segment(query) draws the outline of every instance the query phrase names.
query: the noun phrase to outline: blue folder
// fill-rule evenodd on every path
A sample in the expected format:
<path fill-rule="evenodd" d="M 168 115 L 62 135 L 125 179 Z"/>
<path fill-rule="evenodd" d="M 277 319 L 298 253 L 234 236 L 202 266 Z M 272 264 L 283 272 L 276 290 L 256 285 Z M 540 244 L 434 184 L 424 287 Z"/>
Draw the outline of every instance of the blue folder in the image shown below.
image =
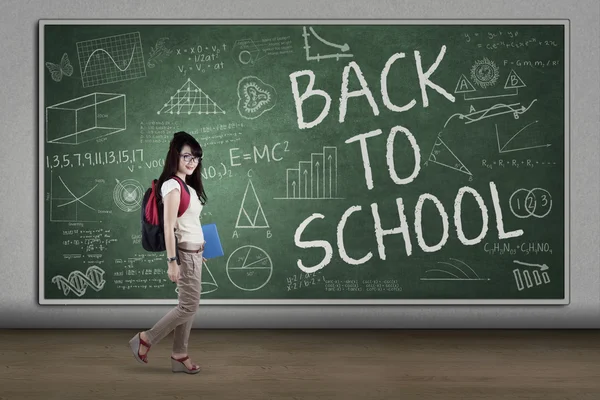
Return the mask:
<path fill-rule="evenodd" d="M 203 255 L 204 258 L 209 259 L 225 255 L 220 241 L 217 229 L 216 224 L 211 224 L 203 225 L 202 228 L 204 236 L 205 244 Z"/>

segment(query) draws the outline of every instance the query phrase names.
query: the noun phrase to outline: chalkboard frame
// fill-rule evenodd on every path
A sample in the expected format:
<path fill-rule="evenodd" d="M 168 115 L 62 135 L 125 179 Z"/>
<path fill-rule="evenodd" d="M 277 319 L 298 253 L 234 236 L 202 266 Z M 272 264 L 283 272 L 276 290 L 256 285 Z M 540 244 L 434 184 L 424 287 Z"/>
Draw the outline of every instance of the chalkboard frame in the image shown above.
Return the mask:
<path fill-rule="evenodd" d="M 434 24 L 445 25 L 525 25 L 548 24 L 564 26 L 564 102 L 565 116 L 564 155 L 565 159 L 564 170 L 564 225 L 564 297 L 560 299 L 500 299 L 496 300 L 482 299 L 437 299 L 433 300 L 417 299 L 363 299 L 359 300 L 317 299 L 288 300 L 284 299 L 227 299 L 223 300 L 201 299 L 201 305 L 546 305 L 570 305 L 571 256 L 570 247 L 570 190 L 571 186 L 570 171 L 570 100 L 570 65 L 571 53 L 570 20 L 566 19 L 376 19 L 204 19 L 185 20 L 171 19 L 40 19 L 38 27 L 38 156 L 38 275 L 38 305 L 176 305 L 178 300 L 100 299 L 49 299 L 45 298 L 44 275 L 44 260 L 45 244 L 44 239 L 45 219 L 44 198 L 45 188 L 44 184 L 46 172 L 44 166 L 45 149 L 44 134 L 45 107 L 44 102 L 45 79 L 44 52 L 44 27 L 50 25 L 68 25 L 77 24 L 100 25 L 108 24 L 115 25 L 197 25 L 210 24 L 233 25 L 241 24 L 248 25 L 294 25 L 309 24 L 315 26 L 321 24 L 336 25 L 374 25 L 378 24 L 409 25 Z"/>

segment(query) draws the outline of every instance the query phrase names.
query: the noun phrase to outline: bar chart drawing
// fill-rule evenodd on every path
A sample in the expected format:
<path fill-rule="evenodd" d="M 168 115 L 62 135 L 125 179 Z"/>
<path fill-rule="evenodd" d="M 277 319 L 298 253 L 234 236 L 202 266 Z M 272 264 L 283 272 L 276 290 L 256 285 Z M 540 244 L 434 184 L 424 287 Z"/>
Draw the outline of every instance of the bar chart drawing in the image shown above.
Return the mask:
<path fill-rule="evenodd" d="M 337 147 L 333 146 L 324 146 L 321 153 L 311 153 L 310 160 L 303 160 L 298 162 L 298 168 L 286 168 L 286 190 L 285 197 L 276 197 L 277 200 L 312 200 L 335 199 L 343 199 L 338 194 L 338 168 Z"/>

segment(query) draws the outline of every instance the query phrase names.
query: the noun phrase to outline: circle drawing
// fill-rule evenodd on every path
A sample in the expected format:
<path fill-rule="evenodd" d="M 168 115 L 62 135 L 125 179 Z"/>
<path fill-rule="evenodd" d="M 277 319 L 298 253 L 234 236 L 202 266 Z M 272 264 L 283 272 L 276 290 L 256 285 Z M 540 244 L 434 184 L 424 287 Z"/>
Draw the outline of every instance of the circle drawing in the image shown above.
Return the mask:
<path fill-rule="evenodd" d="M 256 246 L 250 245 L 245 245 L 232 252 L 227 261 L 226 269 L 227 275 L 232 284 L 238 288 L 245 291 L 253 291 L 258 290 L 265 286 L 271 278 L 273 270 L 272 261 L 267 253 L 262 249 Z"/>
<path fill-rule="evenodd" d="M 499 76 L 499 70 L 494 62 L 486 57 L 480 60 L 477 60 L 471 69 L 471 77 L 480 87 L 484 88 L 488 86 L 492 86 L 496 83 Z"/>
<path fill-rule="evenodd" d="M 518 218 L 527 218 L 531 217 L 542 218 L 550 213 L 552 206 L 552 198 L 550 194 L 547 190 L 540 188 L 534 188 L 530 190 L 522 188 L 515 191 L 510 197 L 509 201 L 511 212 Z"/>
<path fill-rule="evenodd" d="M 113 197 L 116 205 L 122 210 L 126 212 L 131 212 L 139 209 L 142 203 L 144 191 L 140 183 L 133 179 L 127 179 L 122 181 L 118 180 L 113 192 Z"/>

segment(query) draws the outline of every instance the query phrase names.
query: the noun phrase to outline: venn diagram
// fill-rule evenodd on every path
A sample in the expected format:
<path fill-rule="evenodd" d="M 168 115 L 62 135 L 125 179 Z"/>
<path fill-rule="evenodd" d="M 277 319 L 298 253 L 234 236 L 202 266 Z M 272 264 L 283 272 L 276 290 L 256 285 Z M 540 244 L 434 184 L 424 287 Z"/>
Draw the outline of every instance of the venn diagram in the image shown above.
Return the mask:
<path fill-rule="evenodd" d="M 550 213 L 552 206 L 552 198 L 550 194 L 547 190 L 540 188 L 527 189 L 522 188 L 515 191 L 511 196 L 509 201 L 511 211 L 517 218 L 527 218 L 531 217 L 542 218 Z"/>

